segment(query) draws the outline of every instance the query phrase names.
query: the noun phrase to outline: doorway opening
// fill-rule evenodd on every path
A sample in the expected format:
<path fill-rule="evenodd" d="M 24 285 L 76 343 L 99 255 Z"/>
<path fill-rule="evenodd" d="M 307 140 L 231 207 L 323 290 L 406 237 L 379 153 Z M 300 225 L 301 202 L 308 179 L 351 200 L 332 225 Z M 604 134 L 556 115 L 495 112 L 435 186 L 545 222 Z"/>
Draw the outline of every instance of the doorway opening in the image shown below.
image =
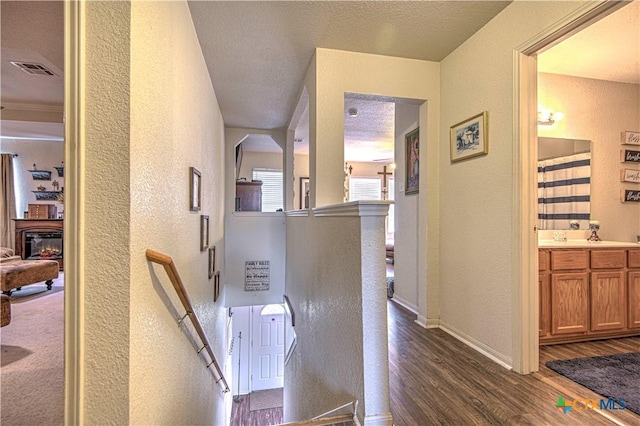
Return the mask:
<path fill-rule="evenodd" d="M 608 79 L 601 76 L 580 75 L 577 71 L 561 71 L 562 67 L 571 64 L 574 68 L 583 63 L 578 59 L 573 60 L 566 54 L 561 54 L 563 59 L 554 58 L 554 50 L 589 37 L 609 20 L 619 16 L 617 10 L 625 6 L 620 12 L 633 12 L 630 3 L 608 2 L 596 6 L 586 5 L 561 21 L 553 29 L 519 49 L 520 55 L 517 61 L 517 87 L 519 91 L 516 118 L 522 144 L 514 158 L 524 193 L 519 198 L 517 209 L 521 222 L 516 240 L 518 249 L 522 253 L 519 266 L 523 279 L 513 293 L 520 296 L 515 303 L 516 308 L 521 307 L 514 333 L 514 369 L 522 373 L 537 371 L 539 367 L 539 335 L 546 317 L 539 302 L 546 299 L 538 282 L 545 277 L 538 273 L 538 231 L 537 172 L 538 148 L 536 142 L 539 136 L 572 137 L 577 139 L 580 132 L 594 133 L 593 127 L 595 123 L 585 124 L 586 117 L 602 117 L 601 111 L 591 113 L 584 111 L 582 119 L 577 113 L 566 114 L 570 109 L 563 111 L 563 120 L 545 120 L 540 118 L 541 111 L 547 118 L 549 110 L 565 109 L 555 102 L 559 101 L 570 108 L 579 105 L 585 106 L 590 105 L 589 101 L 571 99 L 569 86 L 576 91 L 578 80 L 592 82 L 600 80 L 599 84 Z M 596 180 L 605 178 L 604 174 L 594 173 L 591 177 L 591 220 L 596 214 L 606 216 L 616 209 L 603 209 L 598 207 L 597 194 L 594 184 Z M 545 92 L 545 84 L 556 79 L 574 80 L 571 84 L 565 85 L 564 90 L 553 93 Z M 595 146 L 596 139 L 605 140 L 609 138 L 598 135 L 585 138 L 593 141 L 594 160 L 599 150 L 601 159 L 607 157 L 604 146 Z M 611 63 L 593 53 L 593 47 L 598 45 L 598 41 L 607 38 L 598 36 L 589 42 L 589 56 L 598 57 L 598 63 Z M 602 108 L 603 102 L 590 103 L 595 108 Z M 618 220 L 612 217 L 610 221 L 613 228 Z M 635 31 L 637 37 L 637 12 L 636 10 Z M 617 139 L 620 133 L 618 128 L 614 133 Z M 599 172 L 604 172 L 605 166 L 599 168 Z M 589 97 L 588 92 L 579 95 Z M 553 58 L 546 64 L 547 57 Z M 637 61 L 637 49 L 634 56 Z M 571 50 L 576 51 L 575 45 Z"/>

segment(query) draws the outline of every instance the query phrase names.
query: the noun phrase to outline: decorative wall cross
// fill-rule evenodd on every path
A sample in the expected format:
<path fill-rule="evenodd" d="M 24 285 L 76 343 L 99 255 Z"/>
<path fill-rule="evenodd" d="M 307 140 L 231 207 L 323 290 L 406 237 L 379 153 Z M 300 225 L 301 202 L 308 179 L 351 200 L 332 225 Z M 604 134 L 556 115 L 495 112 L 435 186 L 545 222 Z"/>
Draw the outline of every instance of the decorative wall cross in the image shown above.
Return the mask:
<path fill-rule="evenodd" d="M 387 167 L 386 164 L 383 168 L 383 172 L 376 173 L 383 176 L 383 187 L 382 192 L 383 196 L 383 200 L 386 200 L 387 198 L 388 191 L 387 186 L 387 182 L 388 176 L 392 176 L 394 172 L 388 171 L 387 172 Z"/>

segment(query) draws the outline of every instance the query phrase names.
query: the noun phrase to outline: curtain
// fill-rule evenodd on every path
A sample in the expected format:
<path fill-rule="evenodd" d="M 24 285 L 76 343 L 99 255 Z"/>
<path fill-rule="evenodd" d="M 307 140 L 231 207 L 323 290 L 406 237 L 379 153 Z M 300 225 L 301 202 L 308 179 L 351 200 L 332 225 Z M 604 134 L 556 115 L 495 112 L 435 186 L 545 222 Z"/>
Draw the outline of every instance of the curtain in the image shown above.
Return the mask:
<path fill-rule="evenodd" d="M 0 154 L 1 164 L 1 170 L 0 183 L 1 187 L 0 206 L 0 246 L 15 249 L 15 244 L 14 223 L 12 219 L 16 219 L 16 206 L 14 184 L 13 159 L 13 154 Z"/>
<path fill-rule="evenodd" d="M 539 209 L 538 216 L 540 229 L 569 229 L 569 221 L 573 220 L 582 221 L 588 221 L 590 216 L 590 163 L 591 153 L 589 152 L 538 161 L 538 197 Z M 581 229 L 587 229 L 586 223 L 581 223 Z"/>

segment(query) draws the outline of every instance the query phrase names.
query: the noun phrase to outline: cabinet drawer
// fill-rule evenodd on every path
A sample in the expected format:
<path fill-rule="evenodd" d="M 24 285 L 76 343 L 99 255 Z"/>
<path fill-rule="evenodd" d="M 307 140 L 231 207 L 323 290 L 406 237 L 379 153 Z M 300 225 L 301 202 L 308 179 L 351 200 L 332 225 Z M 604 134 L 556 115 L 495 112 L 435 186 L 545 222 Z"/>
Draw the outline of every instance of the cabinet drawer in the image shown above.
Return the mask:
<path fill-rule="evenodd" d="M 603 269 L 624 268 L 626 263 L 625 254 L 625 250 L 591 250 L 591 269 Z"/>
<path fill-rule="evenodd" d="M 549 252 L 546 250 L 539 250 L 539 255 L 538 259 L 539 263 L 539 271 L 544 271 L 549 269 Z"/>
<path fill-rule="evenodd" d="M 551 253 L 551 269 L 555 271 L 560 270 L 565 270 L 588 269 L 588 251 L 584 250 L 553 250 Z"/>
<path fill-rule="evenodd" d="M 640 249 L 632 249 L 628 250 L 628 264 L 629 268 L 640 268 Z"/>

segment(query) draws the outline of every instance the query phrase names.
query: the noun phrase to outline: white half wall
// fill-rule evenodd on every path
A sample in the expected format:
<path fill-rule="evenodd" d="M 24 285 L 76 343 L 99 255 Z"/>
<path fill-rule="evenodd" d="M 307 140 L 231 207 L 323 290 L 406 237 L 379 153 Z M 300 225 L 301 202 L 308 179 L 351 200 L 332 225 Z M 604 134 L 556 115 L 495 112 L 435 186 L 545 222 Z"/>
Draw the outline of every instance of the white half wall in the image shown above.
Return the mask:
<path fill-rule="evenodd" d="M 285 368 L 284 422 L 297 421 L 311 418 L 355 400 L 359 401 L 358 416 L 366 424 L 392 424 L 389 408 L 389 392 L 384 249 L 384 221 L 388 208 L 385 202 L 356 202 L 287 214 L 287 284 L 286 293 L 294 310 L 297 346 Z"/>

